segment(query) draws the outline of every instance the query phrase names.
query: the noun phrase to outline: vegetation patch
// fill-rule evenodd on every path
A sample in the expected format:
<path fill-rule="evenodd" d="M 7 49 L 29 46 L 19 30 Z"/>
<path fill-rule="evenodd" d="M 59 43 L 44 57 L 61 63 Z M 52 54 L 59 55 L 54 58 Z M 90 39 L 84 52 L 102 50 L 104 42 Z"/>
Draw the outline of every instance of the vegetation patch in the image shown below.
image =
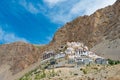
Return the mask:
<path fill-rule="evenodd" d="M 108 59 L 108 63 L 111 65 L 115 65 L 120 64 L 120 61 L 116 60 L 114 60 Z"/>

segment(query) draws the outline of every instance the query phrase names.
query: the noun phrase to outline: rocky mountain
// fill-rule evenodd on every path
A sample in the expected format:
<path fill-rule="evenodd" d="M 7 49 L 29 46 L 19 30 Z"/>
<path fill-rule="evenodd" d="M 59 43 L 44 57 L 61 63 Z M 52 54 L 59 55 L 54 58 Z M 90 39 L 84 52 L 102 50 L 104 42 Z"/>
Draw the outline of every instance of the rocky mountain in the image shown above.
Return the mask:
<path fill-rule="evenodd" d="M 50 48 L 55 49 L 63 45 L 68 41 L 70 42 L 75 41 L 81 42 L 88 46 L 91 50 L 97 53 L 102 56 L 107 57 L 105 58 L 118 59 L 120 60 L 119 52 L 120 52 L 120 19 L 120 0 L 117 0 L 113 5 L 106 7 L 102 9 L 97 10 L 96 12 L 89 16 L 85 15 L 86 16 L 81 16 L 77 18 L 70 22 L 66 23 L 63 27 L 58 30 L 54 36 L 54 37 L 50 44 L 49 43 Z"/>
<path fill-rule="evenodd" d="M 54 46 L 52 47 L 56 48 L 56 46 L 59 46 L 63 44 L 68 41 L 77 41 L 82 42 L 86 45 L 90 47 L 88 48 L 91 48 L 97 44 L 98 44 L 104 40 L 113 40 L 119 38 L 120 38 L 120 0 L 117 0 L 117 1 L 114 5 L 106 7 L 107 8 L 100 9 L 95 12 L 95 13 L 89 16 L 85 15 L 86 16 L 81 16 L 76 19 L 73 20 L 73 21 L 66 23 L 63 27 L 58 30 L 54 36 L 53 40 L 51 41 L 50 46 Z"/>
<path fill-rule="evenodd" d="M 16 43 L 1 45 L 0 48 L 0 65 L 6 64 L 11 66 L 10 69 L 13 73 L 13 74 L 17 73 L 22 70 L 26 68 L 31 64 L 36 63 L 34 62 L 38 61 L 39 56 L 40 58 L 40 53 L 39 49 L 32 45 L 27 43 L 19 42 L 14 42 Z"/>

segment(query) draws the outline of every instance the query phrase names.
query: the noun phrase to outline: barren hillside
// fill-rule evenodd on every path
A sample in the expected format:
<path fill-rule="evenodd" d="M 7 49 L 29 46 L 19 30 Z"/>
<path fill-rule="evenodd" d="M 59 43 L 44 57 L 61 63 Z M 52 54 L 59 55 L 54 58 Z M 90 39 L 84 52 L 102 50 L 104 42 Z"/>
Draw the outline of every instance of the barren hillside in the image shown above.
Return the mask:
<path fill-rule="evenodd" d="M 14 74 L 24 69 L 25 68 L 26 68 L 31 64 L 35 63 L 38 59 L 40 57 L 40 53 L 39 49 L 34 46 L 33 45 L 21 42 L 14 42 L 16 43 L 1 45 L 0 48 L 0 68 L 1 66 L 1 65 L 6 64 L 11 66 L 10 69 L 13 73 Z"/>

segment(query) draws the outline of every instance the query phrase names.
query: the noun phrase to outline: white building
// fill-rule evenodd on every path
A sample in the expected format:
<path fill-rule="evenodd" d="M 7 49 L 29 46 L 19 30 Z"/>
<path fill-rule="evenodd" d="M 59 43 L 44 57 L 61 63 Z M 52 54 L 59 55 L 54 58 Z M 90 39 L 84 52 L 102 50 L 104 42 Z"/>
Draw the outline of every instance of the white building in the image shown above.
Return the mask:
<path fill-rule="evenodd" d="M 89 50 L 87 46 L 84 46 L 84 50 L 86 51 L 90 51 Z"/>
<path fill-rule="evenodd" d="M 66 54 L 74 54 L 75 52 L 73 48 L 72 47 L 68 47 L 65 51 Z"/>
<path fill-rule="evenodd" d="M 58 55 L 57 53 L 54 57 L 55 59 L 64 58 L 65 56 L 65 54 L 63 53 L 59 53 Z"/>
<path fill-rule="evenodd" d="M 88 53 L 88 57 L 89 57 L 95 60 L 95 59 L 99 58 L 103 58 L 102 57 L 97 55 L 94 53 L 90 51 Z"/>
<path fill-rule="evenodd" d="M 77 42 L 67 42 L 67 46 L 70 47 L 74 48 L 83 47 L 84 46 L 83 43 Z"/>
<path fill-rule="evenodd" d="M 75 55 L 78 56 L 88 56 L 88 51 L 84 51 L 80 49 L 78 49 L 75 51 Z"/>

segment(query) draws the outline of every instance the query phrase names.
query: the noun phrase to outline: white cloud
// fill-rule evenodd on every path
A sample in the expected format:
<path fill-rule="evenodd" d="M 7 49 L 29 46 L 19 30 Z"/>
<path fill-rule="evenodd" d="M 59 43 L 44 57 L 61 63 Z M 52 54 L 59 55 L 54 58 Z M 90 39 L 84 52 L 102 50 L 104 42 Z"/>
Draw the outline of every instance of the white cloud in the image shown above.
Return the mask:
<path fill-rule="evenodd" d="M 26 39 L 18 37 L 13 33 L 8 33 L 1 28 L 0 29 L 0 43 L 9 43 L 13 42 L 18 41 L 28 42 Z"/>
<path fill-rule="evenodd" d="M 25 9 L 33 14 L 38 14 L 39 13 L 39 9 L 34 6 L 31 2 L 27 2 L 26 0 L 22 0 L 18 3 L 20 3 L 20 5 L 22 5 Z"/>
<path fill-rule="evenodd" d="M 33 14 L 37 14 L 41 13 L 47 17 L 53 22 L 59 24 L 65 24 L 65 23 L 70 21 L 79 16 L 88 15 L 89 15 L 93 13 L 97 10 L 101 8 L 103 8 L 109 5 L 111 5 L 117 0 L 41 0 L 45 3 L 44 4 L 40 4 L 40 3 L 33 4 L 32 2 L 28 2 L 27 0 L 21 0 L 20 4 L 27 10 Z"/>
<path fill-rule="evenodd" d="M 89 15 L 93 13 L 98 9 L 103 8 L 109 5 L 111 5 L 117 0 L 95 0 L 97 1 L 93 0 L 81 0 L 80 2 L 76 3 L 73 7 L 70 12 L 72 14 L 78 14 L 82 11 L 84 11 L 84 15 Z"/>
<path fill-rule="evenodd" d="M 67 0 L 44 0 L 45 4 L 46 2 L 48 6 L 51 7 L 51 8 L 60 3 L 65 1 Z"/>
<path fill-rule="evenodd" d="M 50 18 L 52 22 L 57 23 L 63 24 L 70 21 L 79 16 L 85 15 L 89 15 L 93 13 L 97 10 L 101 8 L 103 8 L 109 5 L 111 5 L 117 0 L 67 0 L 61 4 L 58 2 L 56 1 L 58 0 L 45 0 L 47 1 L 51 4 L 58 4 L 54 6 L 56 7 L 50 8 L 52 7 L 48 7 L 48 11 L 49 10 L 47 14 L 45 14 L 46 16 Z M 55 1 L 57 2 L 54 2 Z"/>

